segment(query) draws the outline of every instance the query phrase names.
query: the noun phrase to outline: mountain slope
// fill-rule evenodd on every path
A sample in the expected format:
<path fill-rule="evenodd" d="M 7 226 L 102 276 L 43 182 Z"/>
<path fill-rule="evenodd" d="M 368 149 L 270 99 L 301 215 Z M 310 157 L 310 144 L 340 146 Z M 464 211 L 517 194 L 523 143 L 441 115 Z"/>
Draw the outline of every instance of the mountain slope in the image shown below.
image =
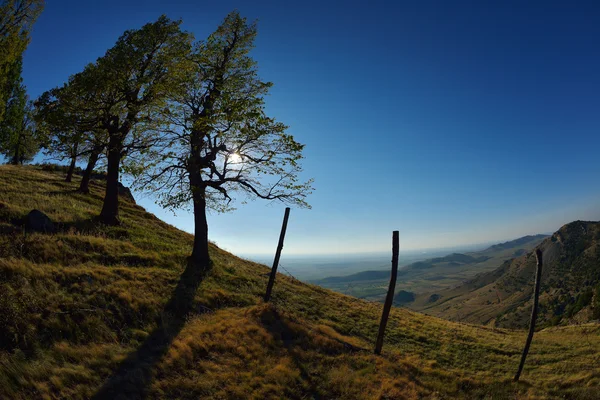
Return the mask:
<path fill-rule="evenodd" d="M 455 287 L 482 273 L 492 271 L 505 261 L 532 249 L 544 239 L 547 235 L 536 235 L 523 237 L 512 241 L 492 246 L 484 250 L 464 254 L 456 253 L 415 262 L 399 268 L 396 289 L 397 293 L 401 290 L 416 295 L 414 302 L 398 301 L 397 304 L 402 304 L 411 307 L 421 307 L 429 304 L 429 297 L 436 296 L 435 292 Z M 383 301 L 387 292 L 390 274 L 390 268 L 382 270 L 363 271 L 345 276 L 336 276 L 310 281 L 318 285 L 357 297 L 372 300 Z"/>
<path fill-rule="evenodd" d="M 493 245 L 483 251 L 484 253 L 489 252 L 496 252 L 502 250 L 520 248 L 533 241 L 540 241 L 548 236 L 543 234 L 539 234 L 535 235 L 529 235 L 513 240 Z"/>
<path fill-rule="evenodd" d="M 157 398 L 461 398 L 593 397 L 600 382 L 600 332 L 596 324 L 548 329 L 536 334 L 521 383 L 511 382 L 525 337 L 525 332 L 458 324 L 403 309 L 392 309 L 382 357 L 371 354 L 381 312 L 380 306 L 278 275 L 272 303 L 264 304 L 261 299 L 267 280 L 268 268 L 233 256 L 211 245 L 212 269 L 206 276 L 186 267 L 185 258 L 190 251 L 192 237 L 158 220 L 125 198 L 122 204 L 123 227 L 98 226 L 92 219 L 101 207 L 102 182 L 94 182 L 89 196 L 75 193 L 78 182 L 64 183 L 61 175 L 36 168 L 0 166 L 0 306 L 0 398 L 114 398 L 119 394 Z M 23 217 L 33 208 L 43 211 L 57 224 L 57 234 L 23 233 Z"/>
<path fill-rule="evenodd" d="M 538 247 L 543 253 L 544 265 L 541 284 L 539 323 L 543 326 L 579 321 L 583 322 L 600 318 L 600 299 L 593 294 L 600 291 L 600 222 L 575 221 L 564 226 L 550 237 L 544 240 Z M 531 308 L 531 299 L 535 266 L 535 257 L 532 252 L 506 262 L 494 271 L 481 275 L 461 286 L 447 291 L 438 292 L 439 300 L 422 306 L 421 310 L 433 315 L 470 322 L 483 323 L 492 322 L 501 327 L 526 327 Z"/>

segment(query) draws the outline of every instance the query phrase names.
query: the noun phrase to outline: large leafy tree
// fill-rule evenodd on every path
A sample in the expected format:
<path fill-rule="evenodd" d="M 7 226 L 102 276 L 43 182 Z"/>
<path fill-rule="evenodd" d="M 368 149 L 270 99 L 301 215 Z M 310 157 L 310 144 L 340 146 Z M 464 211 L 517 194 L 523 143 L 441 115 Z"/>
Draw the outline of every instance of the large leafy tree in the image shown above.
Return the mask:
<path fill-rule="evenodd" d="M 30 161 L 40 148 L 39 141 L 37 136 L 33 119 L 33 108 L 26 95 L 26 89 L 22 82 L 21 73 L 21 57 L 18 59 L 9 73 L 17 77 L 13 82 L 8 93 L 8 99 L 4 111 L 4 118 L 0 125 L 0 152 L 8 159 L 10 163 L 15 165 Z"/>
<path fill-rule="evenodd" d="M 256 62 L 249 55 L 256 36 L 256 25 L 247 23 L 236 11 L 227 16 L 221 26 L 205 41 L 197 44 L 191 57 L 193 67 L 182 86 L 184 90 L 173 97 L 171 106 L 165 113 L 171 124 L 165 135 L 169 138 L 170 147 L 145 175 L 144 179 L 138 180 L 138 185 L 160 193 L 162 206 L 174 209 L 192 204 L 194 213 L 195 237 L 191 260 L 199 268 L 209 267 L 207 209 L 222 211 L 228 210 L 235 194 L 239 193 L 246 197 L 270 200 L 280 200 L 300 206 L 307 206 L 305 199 L 311 190 L 310 181 L 301 183 L 298 177 L 303 146 L 286 133 L 286 126 L 267 116 L 264 109 L 264 98 L 272 84 L 258 78 Z"/>
<path fill-rule="evenodd" d="M 44 4 L 44 0 L 0 0 L 0 122 L 2 120 L 15 78 L 11 73 L 11 69 L 14 69 L 14 64 L 18 62 L 29 41 L 29 33 L 33 24 L 43 9 Z"/>
<path fill-rule="evenodd" d="M 119 224 L 118 197 L 118 188 L 119 174 L 123 158 L 135 151 L 144 151 L 155 143 L 157 128 L 161 124 L 159 111 L 166 105 L 168 97 L 178 87 L 175 83 L 179 75 L 185 73 L 184 65 L 193 39 L 190 34 L 183 32 L 180 28 L 181 21 L 173 21 L 162 15 L 156 22 L 147 24 L 139 29 L 126 31 L 111 49 L 95 63 L 87 66 L 83 72 L 74 77 L 71 83 L 78 90 L 86 92 L 88 101 L 84 108 L 88 114 L 97 118 L 99 127 L 105 131 L 108 138 L 107 151 L 107 177 L 106 192 L 100 218 L 104 223 L 112 225 Z"/>

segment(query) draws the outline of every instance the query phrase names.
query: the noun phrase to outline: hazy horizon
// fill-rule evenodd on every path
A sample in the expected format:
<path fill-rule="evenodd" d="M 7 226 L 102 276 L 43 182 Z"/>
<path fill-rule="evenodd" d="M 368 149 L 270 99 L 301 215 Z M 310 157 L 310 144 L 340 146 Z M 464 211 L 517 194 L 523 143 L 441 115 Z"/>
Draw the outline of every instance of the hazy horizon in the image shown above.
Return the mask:
<path fill-rule="evenodd" d="M 502 239 L 495 241 L 468 244 L 453 246 L 439 247 L 408 249 L 404 249 L 400 248 L 399 255 L 414 255 L 418 254 L 427 255 L 446 251 L 451 252 L 469 252 L 482 250 L 492 245 L 511 241 L 526 236 L 531 235 L 531 236 L 540 234 L 545 235 L 550 235 L 554 232 L 549 232 L 545 233 L 538 233 L 525 235 L 508 239 Z M 359 252 L 323 253 L 285 253 L 287 257 L 296 259 L 311 258 L 333 258 L 331 259 L 344 258 L 379 257 L 391 257 L 391 247 L 387 251 Z M 269 253 L 243 253 L 235 254 L 241 257 L 272 257 L 275 251 L 276 243 L 274 243 L 273 251 Z"/>

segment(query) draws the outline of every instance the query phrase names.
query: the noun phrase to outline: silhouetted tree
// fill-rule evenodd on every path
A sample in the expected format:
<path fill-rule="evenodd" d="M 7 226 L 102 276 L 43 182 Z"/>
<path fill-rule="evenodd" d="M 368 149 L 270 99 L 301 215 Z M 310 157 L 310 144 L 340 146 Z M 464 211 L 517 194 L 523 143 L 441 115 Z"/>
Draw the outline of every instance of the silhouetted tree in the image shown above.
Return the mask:
<path fill-rule="evenodd" d="M 247 23 L 236 11 L 227 16 L 221 26 L 203 42 L 197 43 L 190 57 L 191 69 L 182 84 L 184 90 L 173 95 L 170 107 L 163 111 L 171 126 L 166 130 L 169 146 L 155 161 L 150 172 L 138 181 L 138 186 L 161 192 L 160 204 L 173 209 L 192 204 L 194 213 L 195 237 L 191 259 L 200 269 L 209 266 L 207 208 L 219 211 L 226 211 L 236 191 L 252 198 L 283 201 L 300 206 L 308 206 L 305 199 L 312 189 L 311 181 L 300 183 L 299 177 L 303 146 L 286 133 L 287 126 L 267 116 L 264 109 L 264 98 L 272 84 L 259 79 L 255 62 L 249 55 L 256 36 L 256 25 Z"/>
<path fill-rule="evenodd" d="M 153 127 L 161 124 L 156 112 L 166 105 L 167 97 L 178 87 L 174 84 L 175 77 L 184 72 L 180 66 L 189 52 L 192 39 L 191 35 L 180 30 L 181 21 L 173 21 L 162 15 L 156 22 L 146 24 L 140 29 L 126 31 L 112 48 L 94 64 L 90 64 L 71 82 L 88 93 L 90 102 L 86 107 L 92 115 L 97 116 L 100 127 L 106 131 L 108 137 L 107 152 L 107 175 L 106 192 L 100 218 L 104 223 L 113 225 L 119 223 L 118 213 L 118 182 L 122 159 L 133 151 L 143 151 L 151 146 L 155 137 Z"/>
<path fill-rule="evenodd" d="M 31 26 L 35 21 L 42 10 L 44 5 L 44 0 L 0 0 L 0 121 L 3 120 L 8 101 L 14 84 L 14 78 L 11 73 L 15 63 L 20 63 L 20 59 L 23 52 L 27 46 L 29 41 L 29 33 Z"/>
<path fill-rule="evenodd" d="M 132 158 L 132 154 L 143 154 L 158 142 L 162 114 L 161 110 L 166 106 L 169 94 L 178 89 L 179 76 L 185 73 L 186 58 L 191 50 L 192 36 L 180 29 L 181 21 L 173 21 L 162 15 L 156 22 L 146 24 L 139 29 L 126 31 L 108 51 L 94 63 L 90 64 L 81 72 L 70 77 L 68 84 L 44 94 L 40 103 L 49 111 L 43 119 L 53 114 L 61 127 L 75 126 L 67 136 L 75 140 L 78 134 L 84 133 L 85 152 L 80 154 L 88 157 L 88 163 L 80 188 L 84 192 L 88 191 L 89 177 L 103 150 L 107 152 L 107 173 L 106 192 L 100 218 L 104 223 L 112 225 L 119 223 L 118 190 L 120 170 L 139 171 L 145 167 L 145 162 Z M 122 162 L 125 157 L 131 158 L 126 164 Z"/>
<path fill-rule="evenodd" d="M 78 159 L 90 152 L 90 142 L 95 140 L 95 133 L 98 124 L 96 118 L 86 115 L 83 105 L 87 99 L 79 93 L 73 93 L 73 86 L 68 83 L 62 87 L 50 90 L 42 94 L 35 103 L 37 112 L 36 113 L 39 129 L 43 132 L 45 153 L 58 161 L 69 160 L 70 162 L 65 181 L 70 182 Z"/>
<path fill-rule="evenodd" d="M 78 191 L 82 193 L 89 193 L 89 182 L 92 174 L 103 152 L 106 147 L 106 143 L 105 139 L 102 135 L 105 131 L 100 131 L 93 135 L 89 153 L 87 153 L 87 162 L 86 169 L 84 170 Z"/>
<path fill-rule="evenodd" d="M 32 105 L 28 100 L 25 87 L 22 83 L 21 72 L 21 58 L 14 63 L 10 73 L 14 79 L 12 81 L 12 86 L 8 92 L 8 99 L 4 112 L 4 118 L 0 125 L 0 151 L 4 156 L 8 158 L 10 163 L 15 165 L 24 163 L 31 160 L 39 150 L 40 146 L 36 133 L 35 126 L 33 119 L 33 109 Z"/>

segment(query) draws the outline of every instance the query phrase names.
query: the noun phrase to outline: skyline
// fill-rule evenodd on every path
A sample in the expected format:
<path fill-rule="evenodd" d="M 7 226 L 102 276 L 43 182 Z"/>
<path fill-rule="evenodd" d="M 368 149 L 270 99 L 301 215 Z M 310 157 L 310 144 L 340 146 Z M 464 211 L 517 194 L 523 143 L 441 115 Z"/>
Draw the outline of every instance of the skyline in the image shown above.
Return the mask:
<path fill-rule="evenodd" d="M 23 78 L 32 98 L 57 85 L 104 53 L 124 30 L 138 27 L 164 13 L 173 18 L 183 18 L 185 28 L 195 33 L 197 40 L 206 37 L 233 8 L 251 20 L 258 19 L 258 39 L 253 55 L 258 62 L 260 76 L 275 83 L 267 102 L 268 114 L 285 123 L 298 141 L 306 144 L 304 177 L 315 177 L 315 192 L 308 200 L 313 210 L 292 209 L 284 254 L 389 252 L 390 232 L 399 229 L 402 250 L 439 248 L 508 240 L 528 234 L 549 233 L 576 219 L 600 220 L 600 189 L 597 184 L 600 165 L 596 158 L 600 142 L 598 114 L 600 103 L 600 58 L 596 49 L 600 28 L 593 23 L 600 14 L 596 4 L 581 2 L 571 6 L 548 3 L 544 9 L 507 2 L 487 8 L 477 3 L 399 5 L 348 3 L 344 9 L 320 2 L 284 6 L 272 1 L 250 7 L 242 2 L 223 2 L 200 7 L 182 2 L 127 2 L 89 3 L 58 1 L 49 3 L 33 29 L 30 47 L 25 54 Z M 209 237 L 221 247 L 238 254 L 266 254 L 274 252 L 285 205 L 255 201 L 229 214 L 209 215 Z M 152 198 L 136 196 L 138 203 L 168 222 L 188 232 L 194 227 L 189 213 L 174 217 L 154 204 Z M 111 4 L 119 5 L 127 18 L 112 18 Z"/>

